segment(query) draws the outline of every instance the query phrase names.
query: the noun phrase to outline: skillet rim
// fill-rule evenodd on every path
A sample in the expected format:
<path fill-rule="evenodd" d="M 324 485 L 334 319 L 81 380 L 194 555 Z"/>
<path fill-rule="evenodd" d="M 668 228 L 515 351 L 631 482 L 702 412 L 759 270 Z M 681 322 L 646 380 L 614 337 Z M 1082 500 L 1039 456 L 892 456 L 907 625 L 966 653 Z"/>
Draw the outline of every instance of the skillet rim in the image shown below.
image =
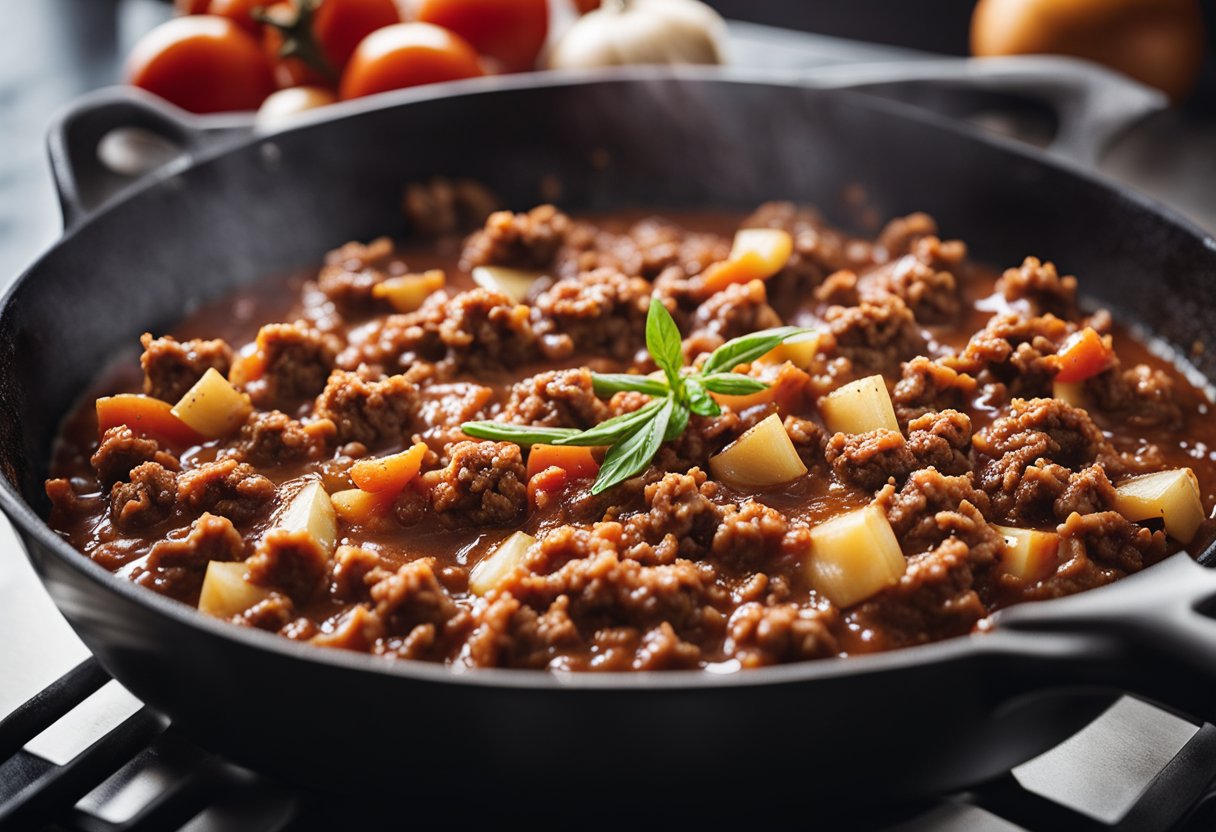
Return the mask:
<path fill-rule="evenodd" d="M 897 672 L 912 666 L 921 668 L 994 656 L 1065 658 L 1100 648 L 1093 638 L 1077 634 L 1029 632 L 1000 628 L 998 615 L 994 629 L 886 652 L 832 658 L 722 673 L 704 670 L 583 672 L 497 668 L 464 668 L 319 647 L 208 617 L 191 607 L 120 578 L 85 556 L 56 534 L 6 477 L 0 476 L 0 508 L 12 522 L 44 588 L 47 583 L 31 549 L 30 541 L 103 590 L 237 647 L 270 651 L 285 660 L 313 662 L 348 672 L 384 674 L 420 682 L 531 690 L 640 691 L 746 687 L 806 683 L 816 680 Z M 721 67 L 630 67 L 596 70 L 547 72 L 464 80 L 390 92 L 338 104 L 304 117 L 282 129 L 223 140 L 163 167 L 136 181 L 80 219 L 14 278 L 0 298 L 0 323 L 14 314 L 16 294 L 55 252 L 113 209 L 183 173 L 287 134 L 380 111 L 441 98 L 487 95 L 551 87 L 671 81 L 810 88 L 851 99 L 851 103 L 901 119 L 922 123 L 1077 178 L 1170 223 L 1216 253 L 1216 238 L 1174 208 L 1070 160 L 902 102 L 846 89 L 816 86 L 813 73 Z M 88 95 L 68 106 L 60 117 L 87 106 Z M 207 122 L 182 113 L 187 129 Z M 1082 593 L 1089 598 L 1111 587 L 1097 587 Z M 1032 602 L 1036 605 L 1067 602 L 1065 598 Z"/>

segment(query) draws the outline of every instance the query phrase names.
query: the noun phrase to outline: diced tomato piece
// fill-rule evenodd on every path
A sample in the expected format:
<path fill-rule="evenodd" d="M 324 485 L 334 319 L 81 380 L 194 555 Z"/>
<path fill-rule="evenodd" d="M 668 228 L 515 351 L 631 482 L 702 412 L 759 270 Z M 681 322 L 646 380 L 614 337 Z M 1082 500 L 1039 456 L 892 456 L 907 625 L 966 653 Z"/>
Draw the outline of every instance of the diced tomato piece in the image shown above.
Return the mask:
<path fill-rule="evenodd" d="M 595 460 L 591 447 L 561 446 L 539 444 L 532 446 L 528 458 L 527 470 L 529 479 L 548 468 L 555 467 L 562 469 L 575 479 L 595 477 L 599 470 L 599 465 Z"/>
<path fill-rule="evenodd" d="M 119 394 L 97 399 L 96 408 L 99 431 L 103 432 L 114 426 L 125 425 L 137 433 L 166 441 L 174 445 L 185 446 L 195 445 L 203 441 L 203 437 L 174 414 L 169 403 L 153 397 L 140 394 Z"/>
<path fill-rule="evenodd" d="M 406 450 L 389 456 L 360 460 L 351 467 L 350 473 L 352 481 L 362 490 L 375 493 L 388 492 L 398 492 L 418 474 L 428 448 L 427 444 L 419 442 Z"/>
<path fill-rule="evenodd" d="M 1087 327 L 1068 338 L 1057 354 L 1059 361 L 1059 369 L 1054 380 L 1069 383 L 1082 381 L 1098 374 L 1110 367 L 1114 361 L 1114 352 L 1109 337 L 1105 339 L 1092 328 Z"/>

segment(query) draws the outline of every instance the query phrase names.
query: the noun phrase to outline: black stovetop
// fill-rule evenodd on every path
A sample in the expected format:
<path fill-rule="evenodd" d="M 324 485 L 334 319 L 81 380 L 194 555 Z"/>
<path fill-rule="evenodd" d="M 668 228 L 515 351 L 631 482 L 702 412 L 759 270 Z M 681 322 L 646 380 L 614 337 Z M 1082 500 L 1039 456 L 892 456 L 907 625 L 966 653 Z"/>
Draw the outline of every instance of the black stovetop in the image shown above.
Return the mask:
<path fill-rule="evenodd" d="M 45 596 L 6 523 L 0 518 L 0 630 L 8 634 L 0 649 L 0 829 L 130 830 L 134 829 L 249 830 L 403 825 L 429 819 L 425 800 L 405 800 L 386 808 L 280 785 L 199 749 L 113 681 L 96 665 Z M 1216 829 L 1216 727 L 1199 725 L 1126 696 L 1079 734 L 1000 780 L 973 791 L 912 804 L 874 807 L 868 815 L 832 815 L 831 807 L 772 797 L 762 818 L 745 808 L 737 820 L 718 804 L 708 821 L 736 820 L 754 826 L 810 826 L 827 829 L 1012 831 Z M 0 3 L 0 29 L 9 34 L 0 71 L 0 286 L 57 237 L 60 227 L 41 137 L 52 112 L 83 91 L 116 81 L 120 57 L 135 37 L 167 13 L 157 0 L 40 0 L 36 3 Z M 1216 120 L 1185 113 L 1158 118 L 1119 143 L 1104 161 L 1103 170 L 1175 204 L 1209 228 L 1216 228 L 1216 189 L 1204 185 L 1216 180 Z M 909 51 L 742 24 L 732 26 L 732 55 L 736 63 L 783 68 L 915 58 Z M 518 819 L 545 823 L 543 811 L 523 800 Z M 668 807 L 656 807 L 653 815 L 630 822 L 661 821 Z M 514 820 L 512 807 L 494 807 L 493 816 Z M 691 823 L 683 807 L 670 822 Z M 1168 141 L 1171 154 L 1153 152 Z"/>

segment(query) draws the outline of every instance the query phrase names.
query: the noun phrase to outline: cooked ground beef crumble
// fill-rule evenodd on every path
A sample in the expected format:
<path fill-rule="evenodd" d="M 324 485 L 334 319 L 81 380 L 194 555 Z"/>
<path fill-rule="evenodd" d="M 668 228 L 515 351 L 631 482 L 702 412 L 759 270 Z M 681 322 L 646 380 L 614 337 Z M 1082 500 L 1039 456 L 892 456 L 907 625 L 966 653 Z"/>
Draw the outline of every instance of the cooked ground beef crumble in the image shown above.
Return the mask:
<path fill-rule="evenodd" d="M 832 228 L 812 209 L 785 203 L 765 204 L 738 226 L 788 231 L 793 249 L 776 274 L 711 290 L 705 270 L 730 257 L 732 225 L 722 217 L 579 220 L 547 205 L 523 213 L 489 212 L 488 195 L 443 182 L 406 200 L 420 230 L 448 235 L 465 214 L 486 222 L 462 243 L 399 249 L 388 239 L 348 243 L 330 254 L 316 276 L 287 283 L 295 300 L 285 315 L 281 298 L 250 332 L 230 300 L 198 312 L 173 335 L 143 336 L 139 377 L 120 369 L 95 393 L 137 392 L 173 404 L 213 370 L 248 395 L 251 410 L 226 436 L 192 443 L 123 423 L 99 432 L 91 396 L 65 424 L 47 485 L 53 526 L 88 557 L 152 590 L 197 605 L 210 564 L 239 564 L 256 593 L 230 620 L 319 645 L 464 666 L 586 670 L 733 669 L 886 650 L 984 630 L 992 612 L 1009 604 L 1080 592 L 1138 571 L 1181 547 L 1156 521 L 1130 522 L 1117 509 L 1117 484 L 1138 474 L 1191 466 L 1199 479 L 1205 517 L 1212 509 L 1213 463 L 1198 440 L 1209 401 L 1175 369 L 1078 299 L 1079 280 L 1033 257 L 998 274 L 982 266 L 923 213 L 893 220 L 871 241 Z M 590 493 L 591 476 L 529 470 L 529 449 L 510 442 L 472 441 L 459 428 L 469 420 L 581 430 L 646 405 L 644 393 L 598 394 L 591 372 L 654 372 L 644 332 L 650 303 L 663 303 L 680 326 L 686 360 L 695 363 L 729 339 L 786 323 L 816 329 L 814 356 L 798 366 L 758 363 L 737 368 L 770 384 L 770 396 L 723 398 L 720 416 L 693 415 L 685 432 L 662 446 L 647 471 L 600 494 Z M 869 505 L 885 515 L 906 562 L 901 577 L 859 601 L 839 607 L 813 586 L 806 569 L 814 529 L 833 517 Z M 341 514 L 333 541 L 279 521 L 304 482 L 318 482 L 329 495 L 352 489 L 353 464 L 426 444 L 419 471 L 402 490 L 375 498 L 361 521 Z M 742 489 L 710 476 L 712 457 L 775 412 L 807 474 L 777 487 Z M 819 406 L 825 395 L 873 373 L 884 377 L 898 425 L 852 433 L 828 430 Z M 1059 547 L 1045 572 L 1023 580 L 1003 563 L 1005 540 L 996 525 L 1054 533 Z M 1115 348 L 1106 365 L 1062 393 L 1060 351 L 1087 326 Z M 470 572 L 517 530 L 536 539 L 489 591 L 473 592 Z M 445 269 L 447 282 L 412 311 L 394 310 L 381 286 L 428 269 Z M 470 271 L 484 266 L 536 270 L 542 275 L 522 299 L 472 282 Z M 1206 520 L 1189 549 L 1198 551 L 1216 532 Z M 448 206 L 433 228 L 421 220 Z"/>

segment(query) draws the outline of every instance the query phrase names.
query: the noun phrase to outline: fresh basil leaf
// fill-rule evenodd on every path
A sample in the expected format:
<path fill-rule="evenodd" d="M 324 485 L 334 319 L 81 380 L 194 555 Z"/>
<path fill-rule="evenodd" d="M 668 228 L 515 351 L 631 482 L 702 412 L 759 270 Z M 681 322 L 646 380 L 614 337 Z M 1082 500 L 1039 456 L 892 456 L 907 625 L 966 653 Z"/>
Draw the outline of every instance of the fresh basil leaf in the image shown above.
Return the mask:
<path fill-rule="evenodd" d="M 720 406 L 708 393 L 702 385 L 700 379 L 694 376 L 686 379 L 686 388 L 688 396 L 690 410 L 699 415 L 711 417 L 720 415 L 722 411 Z"/>
<path fill-rule="evenodd" d="M 702 377 L 721 372 L 729 372 L 741 364 L 748 364 L 763 356 L 785 340 L 793 336 L 813 332 L 813 329 L 794 327 L 780 327 L 756 332 L 730 340 L 713 351 L 700 370 Z"/>
<path fill-rule="evenodd" d="M 553 442 L 559 445 L 594 446 L 611 445 L 620 441 L 634 430 L 639 424 L 649 421 L 670 399 L 665 397 L 652 401 L 635 411 L 614 417 L 585 431 L 575 431 L 571 434 Z"/>
<path fill-rule="evenodd" d="M 484 439 L 513 442 L 522 446 L 545 443 L 551 444 L 578 434 L 579 430 L 568 428 L 553 428 L 508 424 L 490 421 L 474 421 L 461 424 L 461 431 L 471 437 Z"/>
<path fill-rule="evenodd" d="M 683 365 L 682 341 L 677 325 L 659 297 L 652 296 L 648 312 L 645 331 L 647 349 L 655 362 L 666 374 L 670 388 L 677 392 L 682 386 L 680 370 Z"/>
<path fill-rule="evenodd" d="M 689 407 L 679 402 L 673 402 L 672 412 L 662 441 L 671 441 L 679 437 L 687 427 L 690 416 Z"/>
<path fill-rule="evenodd" d="M 767 389 L 769 385 L 752 377 L 735 373 L 719 373 L 701 377 L 700 382 L 708 390 L 719 394 L 735 396 L 747 395 Z"/>
<path fill-rule="evenodd" d="M 638 474 L 646 468 L 661 445 L 667 430 L 675 403 L 669 398 L 661 402 L 653 417 L 640 424 L 627 436 L 611 447 L 607 453 L 591 490 L 591 494 L 598 494 Z"/>
<path fill-rule="evenodd" d="M 631 374 L 608 374 L 592 373 L 592 379 L 595 392 L 602 396 L 621 391 L 634 391 L 653 396 L 666 396 L 670 389 L 666 381 L 659 380 L 645 375 Z"/>

